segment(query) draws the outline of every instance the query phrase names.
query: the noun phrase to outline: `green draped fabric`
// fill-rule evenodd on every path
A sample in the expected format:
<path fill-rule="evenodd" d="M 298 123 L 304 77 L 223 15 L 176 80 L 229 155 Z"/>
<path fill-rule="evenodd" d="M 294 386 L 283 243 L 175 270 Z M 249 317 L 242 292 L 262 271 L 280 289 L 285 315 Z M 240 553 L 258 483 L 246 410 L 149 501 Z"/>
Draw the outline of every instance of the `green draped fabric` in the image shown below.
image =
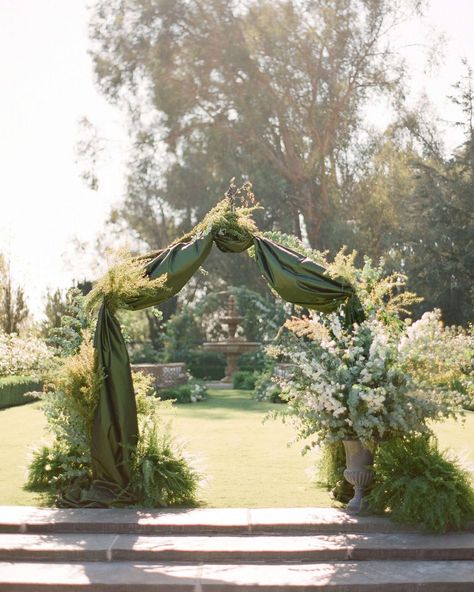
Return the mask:
<path fill-rule="evenodd" d="M 127 491 L 131 476 L 131 456 L 136 446 L 138 435 L 137 414 L 129 358 L 118 320 L 108 309 L 105 303 L 100 308 L 94 340 L 97 357 L 98 370 L 104 376 L 99 395 L 99 402 L 94 419 L 91 453 L 93 477 L 94 481 L 92 489 L 82 492 L 77 500 L 77 492 L 64 501 L 70 505 L 94 505 L 98 506 L 121 505 L 133 503 L 133 495 Z M 166 273 L 167 278 L 165 288 L 157 290 L 153 297 L 132 299 L 127 302 L 127 309 L 136 310 L 159 304 L 180 291 L 206 259 L 210 251 L 213 240 L 211 234 L 188 243 L 178 243 L 160 252 L 151 260 L 145 259 L 145 271 L 152 280 Z"/>
<path fill-rule="evenodd" d="M 197 238 L 193 241 L 188 243 L 178 243 L 169 248 L 159 252 L 152 260 L 147 262 L 145 269 L 148 276 L 153 280 L 167 273 L 167 278 L 165 289 L 151 298 L 139 298 L 129 302 L 129 308 L 133 310 L 141 309 L 156 305 L 173 296 L 179 292 L 199 268 L 208 256 L 213 243 L 213 238 L 210 233 L 202 237 Z"/>
<path fill-rule="evenodd" d="M 118 320 L 103 303 L 99 312 L 94 340 L 94 346 L 97 353 L 97 364 L 105 376 L 100 391 L 99 402 L 94 419 L 91 456 L 93 461 L 94 478 L 104 484 L 113 483 L 122 491 L 130 482 L 130 455 L 138 439 L 138 430 L 135 398 L 127 396 L 133 389 L 129 358 Z"/>
<path fill-rule="evenodd" d="M 179 292 L 206 259 L 214 241 L 222 252 L 239 253 L 254 245 L 257 267 L 273 289 L 286 301 L 324 312 L 331 312 L 344 305 L 347 323 L 364 320 L 363 312 L 351 286 L 327 276 L 324 269 L 306 257 L 263 237 L 244 233 L 240 236 L 220 232 L 201 236 L 189 242 L 178 243 L 156 254 L 151 258 L 143 257 L 145 272 L 151 280 L 167 274 L 165 286 L 158 289 L 152 297 L 137 297 L 126 302 L 127 309 L 136 310 L 156 305 Z M 99 313 L 94 341 L 97 354 L 98 369 L 104 376 L 94 421 L 92 451 L 93 488 L 76 498 L 75 504 L 107 506 L 128 504 L 133 503 L 133 495 L 128 489 L 131 477 L 131 460 L 138 438 L 137 414 L 129 359 L 124 340 L 117 320 L 104 301 Z M 69 505 L 74 504 L 69 498 Z"/>
<path fill-rule="evenodd" d="M 252 235 L 248 234 L 244 234 L 241 236 L 235 236 L 223 233 L 216 233 L 214 236 L 214 241 L 217 247 L 223 252 L 240 253 L 246 250 L 253 245 L 253 239 Z"/>
<path fill-rule="evenodd" d="M 272 288 L 279 294 L 282 299 L 295 304 L 327 313 L 335 311 L 342 305 L 344 305 L 347 326 L 364 319 L 364 313 L 352 286 L 342 281 L 334 279 L 326 275 L 325 269 L 310 259 L 288 248 L 280 245 L 266 238 L 255 236 L 254 239 L 256 262 L 260 271 Z"/>

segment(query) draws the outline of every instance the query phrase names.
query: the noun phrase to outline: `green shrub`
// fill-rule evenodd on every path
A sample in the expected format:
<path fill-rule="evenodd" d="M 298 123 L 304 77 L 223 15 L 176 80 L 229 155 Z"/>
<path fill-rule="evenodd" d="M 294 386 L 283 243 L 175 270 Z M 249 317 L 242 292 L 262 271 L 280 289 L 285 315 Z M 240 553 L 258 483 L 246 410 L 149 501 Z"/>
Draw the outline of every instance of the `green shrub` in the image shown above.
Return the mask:
<path fill-rule="evenodd" d="M 333 499 L 339 502 L 346 503 L 354 496 L 354 489 L 352 485 L 345 480 L 343 473 L 346 467 L 346 458 L 344 448 L 342 441 L 325 444 L 322 449 L 322 453 L 318 463 L 318 482 L 330 492 Z"/>
<path fill-rule="evenodd" d="M 61 358 L 57 366 L 51 370 L 47 378 L 46 387 L 47 392 L 43 398 L 43 407 L 50 431 L 54 434 L 59 442 L 68 444 L 68 448 L 83 451 L 90 450 L 95 412 L 99 397 L 100 387 L 103 377 L 98 374 L 95 361 L 95 351 L 93 346 L 91 334 L 86 331 L 83 335 L 78 351 L 73 355 Z"/>
<path fill-rule="evenodd" d="M 130 361 L 132 364 L 153 363 L 159 363 L 161 359 L 160 351 L 159 353 L 150 342 L 145 342 L 143 343 L 134 343 L 128 344 L 127 348 L 129 353 Z"/>
<path fill-rule="evenodd" d="M 58 359 L 56 366 L 52 367 L 47 377 L 45 391 L 41 397 L 49 431 L 54 435 L 53 445 L 43 446 L 35 451 L 28 469 L 26 488 L 38 492 L 43 493 L 48 504 L 60 504 L 61 496 L 72 488 L 77 489 L 79 483 L 86 489 L 90 485 L 92 477 L 90 451 L 94 417 L 102 377 L 98 375 L 95 362 L 95 354 L 90 333 L 86 331 L 80 335 L 78 348 L 76 354 Z"/>
<path fill-rule="evenodd" d="M 194 403 L 205 399 L 207 390 L 204 384 L 197 380 L 190 380 L 188 383 L 181 385 L 159 389 L 157 394 L 162 401 L 173 400 L 179 403 Z"/>
<path fill-rule="evenodd" d="M 42 383 L 39 381 L 31 377 L 21 376 L 0 377 L 0 409 L 11 407 L 24 404 L 30 402 L 35 399 L 35 396 L 28 393 L 32 392 L 42 391 Z"/>
<path fill-rule="evenodd" d="M 134 373 L 133 378 L 136 397 L 140 436 L 132 463 L 132 476 L 130 487 L 132 493 L 136 499 L 138 506 L 147 507 L 160 507 L 174 505 L 196 505 L 196 493 L 199 483 L 199 475 L 192 467 L 180 449 L 174 443 L 169 433 L 169 426 L 162 421 L 160 410 L 171 405 L 170 401 L 156 400 L 152 386 L 154 377 L 141 373 Z M 194 387 L 195 392 L 204 388 L 200 385 L 192 384 L 184 386 Z"/>
<path fill-rule="evenodd" d="M 236 371 L 233 376 L 233 389 L 254 390 L 258 374 L 254 372 L 244 371 Z"/>
<path fill-rule="evenodd" d="M 79 350 L 83 337 L 83 332 L 87 330 L 93 333 L 95 323 L 87 313 L 85 309 L 85 297 L 79 288 L 70 288 L 66 294 L 66 306 L 65 311 L 61 317 L 61 322 L 59 327 L 51 327 L 48 332 L 47 343 L 53 347 L 57 355 L 64 357 L 70 356 L 76 354 Z"/>
<path fill-rule="evenodd" d="M 56 440 L 51 446 L 43 446 L 33 452 L 33 456 L 28 469 L 28 475 L 25 487 L 27 490 L 44 493 L 47 503 L 54 503 L 58 495 L 69 487 L 72 482 L 79 480 L 86 483 L 91 483 L 92 477 L 89 455 L 78 450 L 74 451 L 63 443 Z"/>
<path fill-rule="evenodd" d="M 185 361 L 192 376 L 198 379 L 209 380 L 219 380 L 223 378 L 225 374 L 226 360 L 225 356 L 219 353 L 204 351 L 190 351 L 187 355 Z"/>
<path fill-rule="evenodd" d="M 280 386 L 273 380 L 273 375 L 275 363 L 271 360 L 271 364 L 267 362 L 265 370 L 259 374 L 256 380 L 254 392 L 254 396 L 257 400 L 275 403 L 284 403 L 288 402 L 280 398 L 281 390 Z"/>
<path fill-rule="evenodd" d="M 90 451 L 93 421 L 102 377 L 97 373 L 94 351 L 90 337 L 87 333 L 83 336 L 77 354 L 60 360 L 49 376 L 48 390 L 41 396 L 49 430 L 55 438 L 52 445 L 43 446 L 34 452 L 28 471 L 27 488 L 43 494 L 47 504 L 60 506 L 64 504 L 64 498 L 74 498 L 92 485 L 92 476 Z M 169 437 L 167 426 L 161 421 L 160 410 L 171 403 L 157 400 L 152 384 L 154 380 L 152 376 L 137 372 L 132 374 L 136 401 L 140 436 L 132 461 L 132 478 L 129 492 L 135 501 L 133 505 L 155 506 L 193 504 L 200 478 Z M 187 388 L 193 398 L 205 388 L 192 382 Z"/>
<path fill-rule="evenodd" d="M 199 483 L 199 476 L 182 454 L 173 444 L 168 435 L 159 436 L 156 429 L 153 427 L 140 438 L 134 461 L 132 476 L 131 488 L 137 498 L 138 506 L 143 507 L 189 506 L 195 505 L 197 488 Z"/>
<path fill-rule="evenodd" d="M 188 356 L 204 341 L 199 320 L 196 315 L 195 311 L 189 307 L 185 307 L 171 316 L 165 324 L 165 333 L 163 336 L 164 350 L 163 354 L 165 362 L 184 362 L 188 363 Z"/>
<path fill-rule="evenodd" d="M 256 352 L 246 353 L 241 355 L 238 360 L 238 366 L 239 370 L 243 371 L 252 372 L 256 371 L 259 372 L 263 371 L 265 364 L 265 353 L 261 350 L 257 350 Z"/>
<path fill-rule="evenodd" d="M 453 462 L 447 459 L 443 453 L 438 450 L 436 440 L 432 437 L 424 435 L 409 435 L 381 443 L 376 454 L 374 467 L 376 476 L 375 484 L 367 499 L 372 510 L 379 512 L 389 511 L 392 519 L 397 522 L 418 525 L 428 531 L 441 533 L 451 529 L 461 529 L 469 519 L 474 518 L 474 492 L 471 486 L 469 474 Z"/>

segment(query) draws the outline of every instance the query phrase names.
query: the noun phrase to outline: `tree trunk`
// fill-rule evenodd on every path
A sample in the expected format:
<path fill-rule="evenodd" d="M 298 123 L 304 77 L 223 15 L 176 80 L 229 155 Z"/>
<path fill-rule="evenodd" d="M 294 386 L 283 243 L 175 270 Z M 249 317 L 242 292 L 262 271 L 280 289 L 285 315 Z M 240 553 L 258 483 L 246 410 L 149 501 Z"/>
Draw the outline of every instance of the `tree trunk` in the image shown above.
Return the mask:
<path fill-rule="evenodd" d="M 318 249 L 322 249 L 321 238 L 321 226 L 327 214 L 323 211 L 321 200 L 321 193 L 319 185 L 307 182 L 299 189 L 299 194 L 301 202 L 301 209 L 306 227 L 308 241 L 312 248 Z"/>

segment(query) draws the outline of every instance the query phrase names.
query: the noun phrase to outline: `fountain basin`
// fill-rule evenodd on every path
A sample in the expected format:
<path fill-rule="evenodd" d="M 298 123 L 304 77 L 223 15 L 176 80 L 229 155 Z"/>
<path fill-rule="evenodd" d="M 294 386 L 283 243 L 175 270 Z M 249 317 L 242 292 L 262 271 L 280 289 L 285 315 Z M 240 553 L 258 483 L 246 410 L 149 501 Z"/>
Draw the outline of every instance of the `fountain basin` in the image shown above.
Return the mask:
<path fill-rule="evenodd" d="M 209 351 L 213 351 L 226 354 L 234 354 L 241 355 L 239 354 L 255 351 L 260 344 L 256 342 L 236 341 L 234 342 L 207 342 L 203 343 L 203 348 Z"/>
<path fill-rule="evenodd" d="M 226 356 L 227 364 L 224 378 L 221 382 L 232 383 L 233 379 L 233 375 L 236 371 L 238 358 L 241 354 L 256 350 L 259 345 L 257 342 L 249 342 L 242 338 L 236 336 L 237 327 L 245 318 L 238 314 L 235 297 L 230 295 L 228 301 L 227 312 L 226 316 L 221 317 L 221 321 L 228 326 L 228 337 L 226 341 L 206 342 L 203 345 L 204 350 L 222 353 Z"/>
<path fill-rule="evenodd" d="M 237 369 L 237 365 L 238 359 L 241 354 L 251 352 L 256 350 L 260 344 L 257 342 L 248 342 L 244 340 L 232 339 L 225 342 L 207 342 L 203 343 L 203 350 L 212 351 L 225 354 L 227 362 L 225 376 L 221 381 L 225 383 L 232 383 L 234 373 Z"/>

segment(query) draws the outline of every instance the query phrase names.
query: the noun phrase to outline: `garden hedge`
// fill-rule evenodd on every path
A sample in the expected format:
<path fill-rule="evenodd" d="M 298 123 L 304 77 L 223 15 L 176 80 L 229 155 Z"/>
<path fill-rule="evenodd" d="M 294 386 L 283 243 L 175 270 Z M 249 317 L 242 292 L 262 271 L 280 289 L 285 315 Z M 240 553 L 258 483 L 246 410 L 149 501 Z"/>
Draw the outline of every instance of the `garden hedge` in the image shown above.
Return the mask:
<path fill-rule="evenodd" d="M 42 390 L 42 383 L 34 378 L 25 376 L 11 376 L 9 377 L 0 377 L 0 409 L 3 409 L 27 403 L 33 401 L 36 397 L 26 394 L 30 392 Z"/>
<path fill-rule="evenodd" d="M 185 357 L 185 361 L 190 372 L 194 378 L 206 380 L 220 380 L 225 376 L 226 361 L 225 356 L 219 353 L 203 351 L 190 351 Z"/>

